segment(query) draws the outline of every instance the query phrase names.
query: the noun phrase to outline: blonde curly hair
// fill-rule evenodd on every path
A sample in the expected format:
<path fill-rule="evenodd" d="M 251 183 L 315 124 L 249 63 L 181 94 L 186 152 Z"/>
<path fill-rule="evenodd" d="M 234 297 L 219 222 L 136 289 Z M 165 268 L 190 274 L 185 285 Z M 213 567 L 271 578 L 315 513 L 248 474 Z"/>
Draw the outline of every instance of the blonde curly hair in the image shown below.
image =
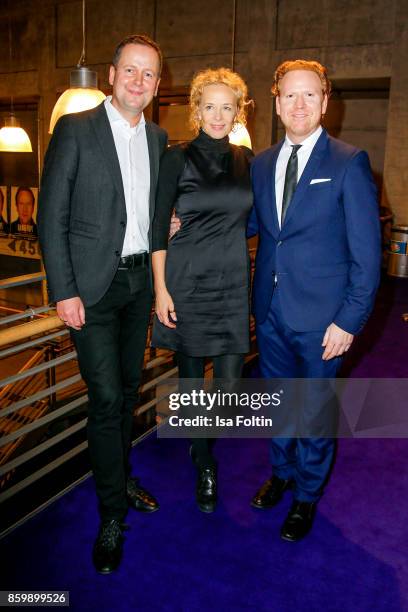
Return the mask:
<path fill-rule="evenodd" d="M 280 82 L 287 72 L 295 70 L 308 70 L 316 73 L 321 82 L 323 95 L 327 95 L 329 98 L 331 91 L 331 83 L 327 75 L 327 70 L 323 65 L 316 61 L 298 59 L 296 60 L 289 60 L 282 63 L 278 66 L 274 74 L 274 79 L 271 90 L 274 97 L 279 96 L 279 88 Z"/>
<path fill-rule="evenodd" d="M 237 105 L 237 111 L 235 119 L 235 123 L 240 123 L 246 126 L 246 107 L 252 102 L 247 100 L 248 92 L 247 86 L 240 75 L 227 68 L 222 67 L 217 69 L 205 69 L 196 74 L 192 81 L 190 91 L 190 109 L 189 124 L 195 134 L 198 134 L 201 125 L 199 117 L 199 108 L 204 88 L 209 85 L 218 84 L 223 84 L 232 89 L 236 97 Z"/>

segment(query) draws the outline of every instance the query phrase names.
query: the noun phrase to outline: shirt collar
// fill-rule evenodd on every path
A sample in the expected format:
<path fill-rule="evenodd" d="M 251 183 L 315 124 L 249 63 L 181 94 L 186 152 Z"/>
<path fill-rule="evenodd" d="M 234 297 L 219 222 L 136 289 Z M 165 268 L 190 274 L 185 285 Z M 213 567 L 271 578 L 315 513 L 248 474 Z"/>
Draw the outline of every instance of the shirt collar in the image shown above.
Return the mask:
<path fill-rule="evenodd" d="M 130 124 L 112 104 L 111 99 L 112 101 L 112 96 L 107 96 L 104 102 L 105 107 L 110 123 L 119 122 L 119 120 L 123 124 L 130 129 L 139 129 L 140 126 L 144 126 L 146 122 L 143 112 L 142 113 L 139 121 L 137 125 L 133 127 Z"/>
<path fill-rule="evenodd" d="M 297 143 L 302 145 L 302 150 L 309 149 L 313 148 L 320 136 L 323 130 L 322 126 L 319 126 L 318 128 L 301 143 Z M 285 137 L 285 147 L 290 147 L 294 145 L 296 143 L 294 143 L 289 139 L 287 135 Z"/>

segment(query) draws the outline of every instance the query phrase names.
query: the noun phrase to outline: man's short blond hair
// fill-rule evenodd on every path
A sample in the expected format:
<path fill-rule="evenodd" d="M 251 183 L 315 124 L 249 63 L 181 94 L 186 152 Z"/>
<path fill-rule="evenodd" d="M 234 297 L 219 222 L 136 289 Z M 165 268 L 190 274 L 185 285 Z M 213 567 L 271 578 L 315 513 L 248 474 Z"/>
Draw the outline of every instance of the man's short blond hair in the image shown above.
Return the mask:
<path fill-rule="evenodd" d="M 321 82 L 323 95 L 330 96 L 331 88 L 331 84 L 327 74 L 327 70 L 323 65 L 316 61 L 308 60 L 298 59 L 296 60 L 291 60 L 281 63 L 277 68 L 274 74 L 273 84 L 271 90 L 273 95 L 276 97 L 280 94 L 279 88 L 280 82 L 287 72 L 297 70 L 306 70 L 314 72 L 317 74 Z"/>

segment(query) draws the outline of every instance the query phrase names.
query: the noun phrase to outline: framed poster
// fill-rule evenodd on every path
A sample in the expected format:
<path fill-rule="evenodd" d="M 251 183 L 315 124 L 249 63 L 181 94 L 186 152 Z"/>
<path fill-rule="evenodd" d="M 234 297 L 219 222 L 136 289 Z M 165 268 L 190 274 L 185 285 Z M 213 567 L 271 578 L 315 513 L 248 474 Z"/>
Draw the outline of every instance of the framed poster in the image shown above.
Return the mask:
<path fill-rule="evenodd" d="M 34 187 L 20 186 L 13 186 L 11 189 L 10 232 L 13 236 L 36 240 L 38 236 L 37 226 L 36 222 L 37 212 L 38 188 Z"/>

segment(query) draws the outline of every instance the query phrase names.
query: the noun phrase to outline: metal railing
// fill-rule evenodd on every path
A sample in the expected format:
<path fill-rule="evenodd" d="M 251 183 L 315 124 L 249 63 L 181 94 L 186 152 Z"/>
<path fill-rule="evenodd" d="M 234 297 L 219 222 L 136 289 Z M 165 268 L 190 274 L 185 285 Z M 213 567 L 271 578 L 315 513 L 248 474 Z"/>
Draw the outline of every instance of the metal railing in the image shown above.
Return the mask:
<path fill-rule="evenodd" d="M 15 355 L 19 349 L 36 348 L 35 352 L 17 373 L 0 380 L 0 504 L 4 501 L 73 456 L 86 448 L 86 443 L 78 445 L 57 460 L 43 467 L 24 480 L 3 490 L 5 483 L 10 481 L 11 472 L 26 462 L 37 456 L 86 426 L 86 417 L 57 435 L 11 459 L 13 454 L 29 435 L 67 416 L 80 407 L 85 407 L 88 398 L 82 384 L 82 394 L 71 401 L 61 403 L 60 393 L 65 391 L 64 400 L 72 394 L 72 386 L 81 382 L 79 372 L 66 377 L 62 371 L 58 380 L 59 368 L 74 363 L 77 372 L 76 355 L 75 350 L 68 350 L 59 356 L 49 358 L 50 348 L 48 343 L 66 336 L 66 329 L 45 336 L 0 351 L 0 359 L 11 354 Z M 141 393 L 154 389 L 158 382 L 168 377 L 175 376 L 177 369 L 171 366 L 172 356 L 168 351 L 149 359 L 150 350 L 146 350 L 144 367 L 146 371 L 158 366 L 169 365 L 164 373 L 151 379 L 142 386 Z M 161 398 L 153 398 L 137 408 L 135 416 L 142 414 L 154 406 Z M 24 324 L 27 335 L 37 322 Z M 49 384 L 51 376 L 55 384 Z"/>
<path fill-rule="evenodd" d="M 20 360 L 18 371 L 3 377 L 0 381 L 0 504 L 12 498 L 32 484 L 81 453 L 87 448 L 85 429 L 87 421 L 86 414 L 87 393 L 78 370 L 77 355 L 71 343 L 69 333 L 49 305 L 0 318 L 0 365 L 11 360 Z M 136 417 L 146 414 L 167 396 L 158 396 L 157 385 L 164 380 L 177 376 L 177 368 L 173 366 L 173 352 L 146 348 L 144 363 L 143 383 L 140 390 L 142 401 L 135 411 Z M 63 450 L 50 460 L 46 452 L 58 450 L 57 446 L 70 440 L 75 441 L 70 445 L 62 444 Z M 2 286 L 16 287 L 16 279 L 7 279 Z M 84 435 L 79 443 L 77 436 L 80 432 Z M 42 465 L 38 466 L 38 458 L 43 458 Z M 206 370 L 208 376 L 211 367 L 208 363 Z M 156 427 L 155 419 L 151 429 Z M 25 282 L 35 282 L 30 278 Z M 255 331 L 252 326 L 252 339 Z M 151 330 L 149 327 L 148 345 Z M 251 353 L 246 360 L 253 358 Z M 35 467 L 30 470 L 30 463 Z"/>

